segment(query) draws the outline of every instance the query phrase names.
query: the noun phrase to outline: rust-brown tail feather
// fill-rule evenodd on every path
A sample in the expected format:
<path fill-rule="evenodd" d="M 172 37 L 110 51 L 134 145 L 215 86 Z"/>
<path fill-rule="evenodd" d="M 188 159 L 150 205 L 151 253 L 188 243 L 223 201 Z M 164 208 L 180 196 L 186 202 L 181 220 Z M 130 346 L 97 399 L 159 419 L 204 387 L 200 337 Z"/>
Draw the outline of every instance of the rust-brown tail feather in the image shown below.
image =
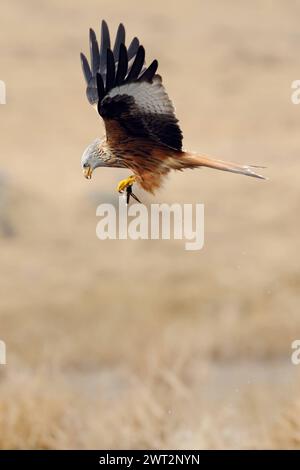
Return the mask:
<path fill-rule="evenodd" d="M 206 157 L 204 157 L 185 152 L 182 152 L 180 156 L 173 160 L 174 164 L 174 169 L 181 170 L 187 168 L 194 169 L 192 168 L 205 167 L 241 174 L 262 179 L 266 179 L 265 177 L 257 173 L 254 169 L 257 168 L 264 168 L 259 166 L 245 165 L 229 162 L 224 161 Z"/>

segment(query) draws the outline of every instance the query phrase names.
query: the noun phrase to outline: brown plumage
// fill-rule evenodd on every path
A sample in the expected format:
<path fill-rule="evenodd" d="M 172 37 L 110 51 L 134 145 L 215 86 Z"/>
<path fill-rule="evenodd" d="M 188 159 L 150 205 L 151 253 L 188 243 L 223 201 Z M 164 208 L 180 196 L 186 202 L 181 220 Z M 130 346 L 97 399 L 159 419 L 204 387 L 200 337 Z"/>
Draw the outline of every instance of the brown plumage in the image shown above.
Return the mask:
<path fill-rule="evenodd" d="M 94 31 L 90 29 L 91 68 L 85 56 L 81 54 L 82 67 L 87 84 L 87 97 L 90 103 L 95 106 L 105 123 L 106 139 L 96 141 L 88 147 L 81 160 L 85 175 L 89 178 L 96 167 L 105 166 L 131 169 L 135 178 L 118 186 L 123 189 L 136 182 L 145 190 L 153 193 L 161 184 L 164 177 L 171 170 L 182 170 L 190 168 L 205 167 L 242 174 L 258 178 L 264 178 L 253 170 L 254 167 L 227 162 L 191 154 L 182 150 L 182 133 L 171 102 L 163 86 L 161 77 L 156 74 L 158 63 L 155 59 L 149 67 L 145 67 L 145 51 L 135 37 L 127 49 L 125 45 L 125 30 L 122 24 L 119 25 L 113 50 L 111 47 L 110 36 L 107 25 L 103 20 L 102 25 L 100 51 Z"/>

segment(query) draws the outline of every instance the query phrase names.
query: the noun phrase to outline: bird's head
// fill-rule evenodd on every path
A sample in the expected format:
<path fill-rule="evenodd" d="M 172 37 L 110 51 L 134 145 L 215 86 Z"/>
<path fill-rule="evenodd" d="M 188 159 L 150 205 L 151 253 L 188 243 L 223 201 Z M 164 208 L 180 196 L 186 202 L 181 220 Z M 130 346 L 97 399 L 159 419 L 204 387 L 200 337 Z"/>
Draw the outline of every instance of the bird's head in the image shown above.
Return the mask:
<path fill-rule="evenodd" d="M 91 179 L 92 174 L 95 168 L 100 167 L 104 167 L 109 166 L 109 153 L 105 150 L 104 145 L 105 139 L 97 138 L 86 148 L 82 156 L 81 160 L 81 164 L 83 171 L 84 176 L 88 179 Z"/>

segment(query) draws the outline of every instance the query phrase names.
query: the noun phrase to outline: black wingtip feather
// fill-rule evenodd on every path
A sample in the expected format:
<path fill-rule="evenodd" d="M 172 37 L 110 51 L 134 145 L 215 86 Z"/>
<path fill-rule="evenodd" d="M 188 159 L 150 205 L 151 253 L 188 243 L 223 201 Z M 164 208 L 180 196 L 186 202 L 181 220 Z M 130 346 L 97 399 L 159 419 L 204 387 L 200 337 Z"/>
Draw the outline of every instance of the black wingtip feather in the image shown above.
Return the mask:
<path fill-rule="evenodd" d="M 98 72 L 96 75 L 96 79 L 98 95 L 99 100 L 98 101 L 98 106 L 100 105 L 101 101 L 103 98 L 105 94 L 105 90 L 103 81 L 102 77 Z"/>
<path fill-rule="evenodd" d="M 118 86 L 120 86 L 124 80 L 127 74 L 128 66 L 128 61 L 127 50 L 124 44 L 122 43 L 120 44 L 118 62 L 118 66 L 115 83 Z"/>
<path fill-rule="evenodd" d="M 104 72 L 106 68 L 106 64 L 107 52 L 106 54 L 107 49 L 110 49 L 110 35 L 109 31 L 108 26 L 105 20 L 102 20 L 101 27 L 101 38 L 100 59 L 100 68 L 101 72 Z"/>
<path fill-rule="evenodd" d="M 115 81 L 115 62 L 113 52 L 108 47 L 107 52 L 107 64 L 106 83 L 106 92 L 113 88 Z"/>
<path fill-rule="evenodd" d="M 134 36 L 127 50 L 125 43 L 125 37 L 126 35 L 124 26 L 121 22 L 118 27 L 112 51 L 111 44 L 111 40 L 108 26 L 105 20 L 101 21 L 101 44 L 98 43 L 95 31 L 91 27 L 89 32 L 90 52 L 90 63 L 84 54 L 81 52 L 81 64 L 85 80 L 87 84 L 87 96 L 90 103 L 94 105 L 97 101 L 101 102 L 106 93 L 116 86 L 120 86 L 125 83 L 144 80 L 150 82 L 152 81 L 154 76 L 159 77 L 156 74 L 158 63 L 155 59 L 149 67 L 145 67 L 145 50 L 140 44 L 138 38 Z"/>
<path fill-rule="evenodd" d="M 125 34 L 126 36 L 124 25 L 121 23 L 120 23 L 117 30 L 115 42 L 113 50 L 113 52 L 115 60 L 118 60 L 120 47 L 121 44 L 125 44 Z"/>
<path fill-rule="evenodd" d="M 143 73 L 139 78 L 138 80 L 141 81 L 146 81 L 150 82 L 153 80 L 153 76 L 154 77 L 158 67 L 158 61 L 155 59 L 150 65 Z"/>
<path fill-rule="evenodd" d="M 137 37 L 134 37 L 130 44 L 128 48 L 128 60 L 131 60 L 136 54 L 138 50 L 139 46 L 139 41 Z"/>
<path fill-rule="evenodd" d="M 125 81 L 128 82 L 132 81 L 137 80 L 140 73 L 143 67 L 145 59 L 145 51 L 143 46 L 139 46 L 138 50 L 131 68 L 127 77 Z"/>
<path fill-rule="evenodd" d="M 100 63 L 100 59 L 99 48 L 97 38 L 95 32 L 91 27 L 90 30 L 90 46 L 91 66 L 93 74 L 94 76 L 99 69 Z"/>
<path fill-rule="evenodd" d="M 80 53 L 81 64 L 85 80 L 87 84 L 89 83 L 92 77 L 92 75 L 88 61 L 86 57 L 83 53 Z"/>

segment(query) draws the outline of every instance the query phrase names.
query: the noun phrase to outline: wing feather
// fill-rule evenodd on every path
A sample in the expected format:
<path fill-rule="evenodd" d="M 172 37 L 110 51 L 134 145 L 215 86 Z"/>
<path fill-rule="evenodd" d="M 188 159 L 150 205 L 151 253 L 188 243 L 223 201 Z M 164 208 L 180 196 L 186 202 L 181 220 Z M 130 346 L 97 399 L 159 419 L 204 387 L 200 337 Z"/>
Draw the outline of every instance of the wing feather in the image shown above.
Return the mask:
<path fill-rule="evenodd" d="M 82 52 L 80 55 L 81 60 L 81 64 L 84 76 L 85 79 L 87 84 L 89 83 L 92 78 L 92 75 L 90 67 L 88 61 L 86 57 Z"/>
<path fill-rule="evenodd" d="M 133 81 L 137 79 L 141 71 L 144 64 L 145 58 L 145 51 L 143 47 L 144 46 L 139 46 L 138 50 L 133 63 L 126 79 L 125 82 L 129 82 Z"/>
<path fill-rule="evenodd" d="M 96 76 L 97 86 L 97 90 L 99 98 L 99 102 L 101 102 L 101 101 L 105 95 L 105 90 L 104 83 L 102 77 L 98 72 Z"/>
<path fill-rule="evenodd" d="M 120 48 L 121 44 L 125 45 L 125 29 L 122 23 L 120 23 L 118 27 L 113 51 L 114 57 L 116 61 L 118 60 Z"/>
<path fill-rule="evenodd" d="M 113 52 L 112 53 L 111 49 L 107 49 L 107 64 L 106 83 L 106 92 L 107 92 L 113 88 L 115 83 L 115 64 Z"/>
<path fill-rule="evenodd" d="M 100 61 L 99 49 L 97 40 L 96 35 L 93 29 L 90 29 L 90 47 L 91 67 L 93 75 L 95 75 L 99 69 Z"/>
<path fill-rule="evenodd" d="M 109 31 L 108 26 L 105 20 L 102 20 L 101 29 L 101 39 L 100 60 L 100 71 L 103 72 L 106 70 L 107 58 L 107 50 L 110 49 L 110 35 Z"/>
<path fill-rule="evenodd" d="M 139 78 L 139 81 L 147 81 L 151 82 L 157 70 L 158 66 L 158 61 L 155 59 L 146 70 L 144 70 L 142 74 Z"/>
<path fill-rule="evenodd" d="M 139 42 L 138 38 L 134 37 L 130 44 L 128 48 L 128 60 L 131 60 L 136 54 L 138 50 L 139 46 Z"/>
<path fill-rule="evenodd" d="M 123 43 L 120 44 L 118 66 L 115 83 L 118 86 L 122 84 L 127 74 L 128 66 L 128 59 L 127 50 Z"/>

